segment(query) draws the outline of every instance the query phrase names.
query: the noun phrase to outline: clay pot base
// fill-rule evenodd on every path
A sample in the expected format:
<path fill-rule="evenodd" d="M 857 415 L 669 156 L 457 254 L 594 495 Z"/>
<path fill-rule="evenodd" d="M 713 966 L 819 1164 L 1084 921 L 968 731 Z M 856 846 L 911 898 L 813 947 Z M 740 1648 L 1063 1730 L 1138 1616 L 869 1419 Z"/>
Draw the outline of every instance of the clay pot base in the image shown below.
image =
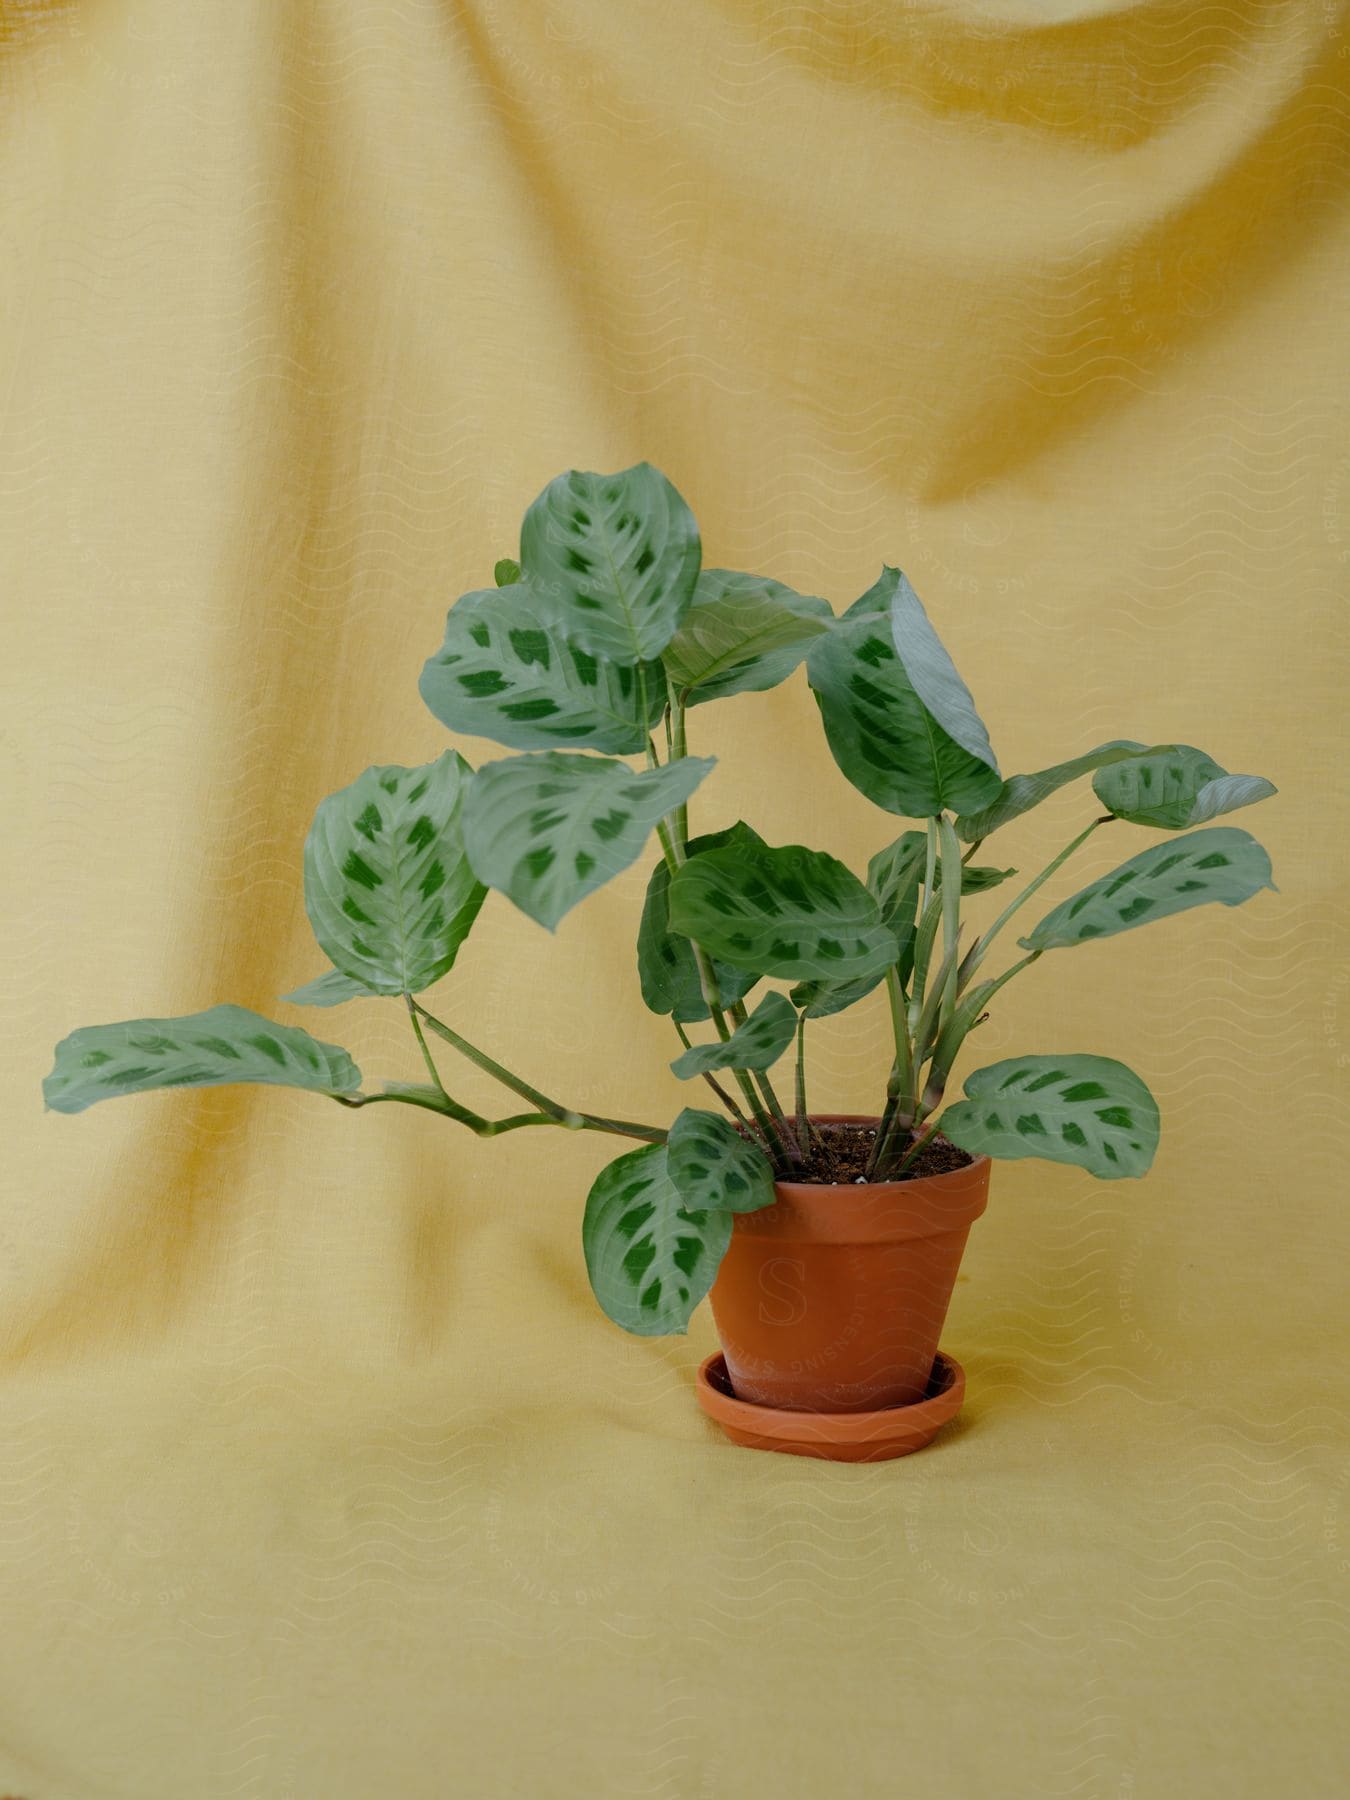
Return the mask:
<path fill-rule="evenodd" d="M 829 1413 L 784 1409 L 748 1403 L 735 1396 L 721 1351 L 709 1356 L 698 1369 L 696 1389 L 700 1407 L 735 1443 L 744 1447 L 839 1461 L 868 1462 L 893 1459 L 923 1449 L 959 1411 L 965 1395 L 965 1374 L 960 1364 L 939 1350 L 926 1396 L 907 1405 L 869 1411 Z"/>

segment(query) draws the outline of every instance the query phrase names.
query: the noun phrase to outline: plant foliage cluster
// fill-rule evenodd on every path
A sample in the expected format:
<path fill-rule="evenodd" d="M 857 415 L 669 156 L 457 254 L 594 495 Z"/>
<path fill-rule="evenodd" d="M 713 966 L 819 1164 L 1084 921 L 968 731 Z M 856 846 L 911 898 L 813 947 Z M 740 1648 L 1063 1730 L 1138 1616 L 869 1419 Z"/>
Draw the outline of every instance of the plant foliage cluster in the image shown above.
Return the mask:
<path fill-rule="evenodd" d="M 811 1166 L 814 1147 L 806 1094 L 807 1026 L 883 989 L 894 1036 L 870 1176 L 900 1178 L 936 1131 L 973 1154 L 1070 1162 L 1103 1179 L 1145 1174 L 1158 1141 L 1158 1110 L 1144 1082 L 1117 1060 L 1079 1053 L 1021 1056 L 975 1070 L 943 1111 L 954 1064 L 1001 988 L 1042 957 L 1215 901 L 1232 907 L 1272 884 L 1268 855 L 1245 831 L 1215 821 L 1275 791 L 1264 778 L 1231 774 L 1193 746 L 1113 741 L 1053 767 L 1004 779 L 974 702 L 904 574 L 891 567 L 843 614 L 772 579 L 704 567 L 691 510 L 664 475 L 642 463 L 612 476 L 572 471 L 553 480 L 524 515 L 518 560 L 498 563 L 495 586 L 458 599 L 419 683 L 426 706 L 451 732 L 489 740 L 512 753 L 473 769 L 452 749 L 424 767 L 375 766 L 320 804 L 304 848 L 305 907 L 329 968 L 284 999 L 314 1008 L 385 995 L 405 1006 L 428 1078 L 366 1092 L 346 1051 L 238 1007 L 79 1029 L 61 1043 L 44 1089 L 49 1107 L 75 1113 L 101 1098 L 165 1087 L 260 1081 L 309 1088 L 351 1108 L 389 1101 L 430 1109 L 486 1137 L 532 1126 L 608 1132 L 639 1141 L 598 1176 L 587 1202 L 582 1240 L 593 1289 L 609 1317 L 636 1334 L 680 1331 L 710 1286 L 737 1213 L 771 1204 L 774 1180 Z M 669 1131 L 574 1109 L 541 1092 L 430 1012 L 418 997 L 449 973 L 490 888 L 547 928 L 638 859 L 654 838 L 657 849 L 636 938 L 642 1000 L 680 1035 L 675 1075 L 703 1083 L 712 1105 L 684 1110 Z M 914 821 L 857 873 L 820 849 L 766 843 L 749 823 L 691 836 L 689 805 L 715 765 L 688 749 L 699 706 L 780 684 L 804 662 L 833 758 L 849 781 L 884 812 Z M 977 930 L 967 930 L 966 902 L 1011 883 L 1017 871 L 976 859 L 987 839 L 1066 784 L 1090 776 L 1097 815 Z M 1096 832 L 1120 821 L 1168 834 L 1053 906 L 994 964 L 1022 910 Z M 471 1059 L 526 1103 L 526 1110 L 488 1120 L 453 1098 L 432 1055 L 431 1037 Z M 782 1094 L 771 1073 L 785 1056 L 792 1072 Z"/>

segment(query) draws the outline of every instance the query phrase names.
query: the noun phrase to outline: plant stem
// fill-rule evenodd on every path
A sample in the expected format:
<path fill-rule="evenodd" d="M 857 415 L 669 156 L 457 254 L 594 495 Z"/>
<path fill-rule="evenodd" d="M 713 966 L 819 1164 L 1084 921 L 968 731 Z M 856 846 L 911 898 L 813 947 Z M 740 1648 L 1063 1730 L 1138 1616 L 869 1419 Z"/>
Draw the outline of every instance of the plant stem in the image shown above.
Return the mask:
<path fill-rule="evenodd" d="M 938 821 L 941 855 L 944 948 L 946 972 L 939 1003 L 938 1030 L 946 1023 L 955 1007 L 957 992 L 957 959 L 955 950 L 960 928 L 960 910 L 962 879 L 962 866 L 959 846 L 953 826 L 944 812 Z"/>
<path fill-rule="evenodd" d="M 601 1130 L 654 1142 L 665 1142 L 665 1132 L 633 1122 L 573 1110 L 550 1098 L 493 1059 L 409 997 L 410 1008 L 414 1010 L 414 1023 L 418 1017 L 454 1048 L 509 1089 L 528 1100 L 554 1123 L 572 1130 Z"/>
<path fill-rule="evenodd" d="M 732 1096 L 720 1085 L 711 1072 L 703 1071 L 702 1078 L 740 1125 L 747 1126 L 748 1120 Z M 672 1016 L 672 1023 L 685 1049 L 693 1049 L 693 1043 L 680 1021 Z"/>
<path fill-rule="evenodd" d="M 805 1153 L 809 1152 L 811 1144 L 811 1131 L 807 1095 L 805 1060 L 805 1039 L 807 1014 L 804 1008 L 798 1015 L 796 1035 L 795 1094 L 796 1133 L 799 1145 Z"/>
<path fill-rule="evenodd" d="M 1001 912 L 972 948 L 971 954 L 961 972 L 960 985 L 965 986 L 984 961 L 992 944 L 999 934 L 1020 909 L 1059 868 L 1101 825 L 1114 822 L 1114 815 L 1108 814 L 1093 821 L 1054 857 L 1051 861 Z"/>

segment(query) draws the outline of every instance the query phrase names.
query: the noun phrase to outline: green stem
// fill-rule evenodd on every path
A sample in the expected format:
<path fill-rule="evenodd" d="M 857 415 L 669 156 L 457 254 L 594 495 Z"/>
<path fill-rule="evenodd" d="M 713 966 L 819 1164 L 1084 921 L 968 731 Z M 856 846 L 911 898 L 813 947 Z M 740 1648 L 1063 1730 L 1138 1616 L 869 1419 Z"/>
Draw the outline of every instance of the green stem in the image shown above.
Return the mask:
<path fill-rule="evenodd" d="M 962 866 L 959 846 L 953 826 L 944 812 L 939 819 L 942 882 L 943 934 L 946 972 L 939 1003 L 938 1030 L 950 1017 L 956 1004 L 958 971 L 955 950 L 960 927 L 960 910 L 962 879 Z"/>
<path fill-rule="evenodd" d="M 1114 821 L 1114 815 L 1106 815 L 1095 820 L 1067 844 L 1036 877 L 1005 907 L 992 924 L 978 939 L 961 971 L 960 986 L 966 986 L 987 957 L 990 947 L 1007 924 L 1023 906 L 1063 864 L 1100 826 Z"/>
<path fill-rule="evenodd" d="M 653 1142 L 664 1142 L 666 1134 L 656 1128 L 592 1113 L 575 1111 L 550 1098 L 496 1061 L 409 997 L 409 1006 L 420 1019 L 461 1054 L 512 1091 L 529 1101 L 554 1123 L 572 1130 L 600 1130 Z"/>
<path fill-rule="evenodd" d="M 702 1071 L 702 1078 L 740 1125 L 746 1126 L 749 1122 L 733 1097 L 720 1084 L 710 1072 Z M 693 1048 L 693 1044 L 682 1023 L 672 1016 L 672 1023 L 683 1045 L 686 1050 Z"/>

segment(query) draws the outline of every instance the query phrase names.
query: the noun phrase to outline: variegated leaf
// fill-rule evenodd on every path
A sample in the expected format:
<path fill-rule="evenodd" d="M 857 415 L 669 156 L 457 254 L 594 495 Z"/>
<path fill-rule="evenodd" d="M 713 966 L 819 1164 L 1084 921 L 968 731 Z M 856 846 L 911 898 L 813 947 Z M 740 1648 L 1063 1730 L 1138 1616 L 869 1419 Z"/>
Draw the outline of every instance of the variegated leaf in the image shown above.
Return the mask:
<path fill-rule="evenodd" d="M 452 750 L 422 767 L 376 766 L 321 803 L 305 844 L 305 904 L 315 936 L 337 969 L 379 994 L 417 993 L 448 972 L 486 893 L 465 856 L 461 818 L 470 769 Z"/>
<path fill-rule="evenodd" d="M 1141 1079 L 1117 1060 L 1090 1055 L 1042 1056 L 1012 1058 L 973 1072 L 964 1083 L 966 1099 L 948 1108 L 941 1117 L 941 1131 L 949 1140 L 973 1154 L 1008 1160 L 1034 1157 L 1078 1165 L 1101 1179 L 1140 1177 L 1149 1170 L 1160 1135 L 1158 1105 Z"/>
<path fill-rule="evenodd" d="M 600 1172 L 587 1197 L 582 1230 L 583 1249 L 591 1286 L 604 1313 L 624 1330 L 643 1336 L 684 1333 L 693 1310 L 709 1291 L 732 1232 L 732 1214 L 729 1210 L 689 1207 L 669 1175 L 666 1145 L 649 1145 L 621 1156 Z"/>
<path fill-rule="evenodd" d="M 1042 951 L 1106 937 L 1206 903 L 1240 904 L 1264 888 L 1274 887 L 1268 854 L 1249 834 L 1232 827 L 1214 827 L 1154 845 L 1054 908 L 1021 943 L 1024 949 Z"/>
<path fill-rule="evenodd" d="M 556 478 L 529 508 L 522 525 L 520 562 L 525 578 L 552 620 L 570 641 L 595 656 L 631 665 L 657 657 L 672 639 L 692 599 L 702 551 L 697 526 L 686 503 L 665 476 L 645 462 L 611 475 L 572 470 Z"/>
<path fill-rule="evenodd" d="M 250 1010 L 232 1005 L 220 1005 L 193 1015 L 171 1018 L 148 1018 L 80 1028 L 57 1045 L 54 1068 L 42 1084 L 47 1108 L 74 1114 L 103 1099 L 167 1088 L 245 1083 L 289 1086 L 331 1095 L 350 1094 L 360 1088 L 360 1073 L 345 1050 L 315 1039 L 298 1027 L 279 1025 Z"/>
<path fill-rule="evenodd" d="M 716 569 L 702 570 L 691 605 L 662 656 L 671 684 L 689 706 L 742 692 L 768 690 L 787 678 L 804 658 L 812 640 L 825 632 L 833 615 L 826 601 L 800 594 L 769 578 Z"/>
<path fill-rule="evenodd" d="M 1013 776 L 1006 781 L 992 801 L 956 820 L 957 834 L 972 844 L 1035 807 L 1052 794 L 1083 775 L 1142 754 L 1155 754 L 1145 745 L 1126 740 L 1114 740 L 1078 757 L 1033 773 Z"/>
<path fill-rule="evenodd" d="M 670 1016 L 680 1023 L 696 1022 L 710 1017 L 690 940 L 669 928 L 669 868 L 663 857 L 655 862 L 650 876 L 638 932 L 637 955 L 640 985 L 644 1002 L 653 1013 Z M 713 959 L 713 970 L 721 999 L 729 1005 L 740 999 L 756 984 L 759 976 Z M 728 830 L 691 839 L 686 849 L 689 858 L 728 844 L 763 842 L 749 826 L 740 821 Z"/>
<path fill-rule="evenodd" d="M 1003 786 L 984 732 L 964 687 L 926 621 L 917 624 L 922 609 L 898 570 L 886 569 L 878 583 L 811 647 L 807 662 L 809 680 L 818 700 L 829 746 L 841 770 L 860 791 L 887 811 L 918 817 L 934 816 L 943 810 L 967 811 L 988 805 Z M 909 658 L 920 681 L 917 687 L 897 646 L 892 605 L 901 602 L 895 618 L 904 622 Z M 924 692 L 940 711 L 936 713 L 924 699 Z"/>
<path fill-rule="evenodd" d="M 1116 763 L 1100 770 L 1093 779 L 1093 790 L 1109 812 L 1128 822 L 1170 830 L 1185 829 L 1272 795 L 1276 791 L 1272 783 L 1259 777 L 1228 774 L 1217 762 L 1193 746 L 1177 745 Z"/>
<path fill-rule="evenodd" d="M 465 810 L 464 830 L 469 857 L 479 877 L 550 930 L 583 898 L 634 862 L 659 820 L 684 803 L 715 764 L 709 759 L 687 758 L 638 774 L 624 763 L 575 755 L 535 752 L 488 764 L 474 778 Z"/>
<path fill-rule="evenodd" d="M 375 997 L 374 991 L 363 982 L 359 982 L 337 969 L 330 969 L 302 986 L 279 997 L 285 1002 L 296 1005 L 328 1008 L 355 999 Z"/>
<path fill-rule="evenodd" d="M 780 1058 L 793 1039 L 796 1029 L 796 1016 L 793 1005 L 780 993 L 770 991 L 740 1026 L 725 1041 L 693 1046 L 671 1063 L 672 1071 L 683 1080 L 724 1069 L 767 1070 Z"/>
<path fill-rule="evenodd" d="M 753 1212 L 775 1204 L 773 1168 L 762 1150 L 739 1132 L 731 1121 L 717 1113 L 692 1108 L 683 1110 L 672 1126 L 666 1145 L 668 1174 L 686 1207 L 720 1209 L 737 1213 Z"/>
<path fill-rule="evenodd" d="M 659 661 L 638 667 L 598 658 L 571 643 L 525 583 L 465 594 L 448 612 L 443 646 L 424 666 L 418 688 L 431 713 L 451 730 L 484 737 L 519 751 L 571 746 L 619 754 L 641 752 L 665 707 L 665 675 Z"/>
<path fill-rule="evenodd" d="M 881 972 L 896 959 L 896 937 L 882 921 L 876 900 L 844 865 L 828 855 L 798 846 L 751 845 L 708 852 L 684 863 L 669 885 L 671 927 L 703 944 L 714 955 L 756 973 L 797 981 L 824 978 L 853 982 Z"/>

